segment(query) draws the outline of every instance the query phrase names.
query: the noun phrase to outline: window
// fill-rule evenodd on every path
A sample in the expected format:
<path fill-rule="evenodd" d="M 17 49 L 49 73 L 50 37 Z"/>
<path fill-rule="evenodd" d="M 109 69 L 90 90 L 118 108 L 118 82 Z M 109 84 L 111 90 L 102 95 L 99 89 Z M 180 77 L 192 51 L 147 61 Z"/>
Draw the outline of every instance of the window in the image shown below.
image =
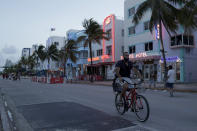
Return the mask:
<path fill-rule="evenodd" d="M 54 43 L 57 47 L 59 44 L 59 42 L 54 42 Z"/>
<path fill-rule="evenodd" d="M 144 23 L 144 30 L 149 30 L 149 21 L 145 22 Z"/>
<path fill-rule="evenodd" d="M 135 13 L 135 7 L 131 8 L 128 10 L 128 13 L 129 17 L 134 15 Z"/>
<path fill-rule="evenodd" d="M 176 38 L 177 45 L 182 45 L 182 35 L 178 35 Z"/>
<path fill-rule="evenodd" d="M 112 46 L 108 46 L 106 47 L 107 51 L 106 49 L 107 53 L 105 54 L 110 55 L 112 54 Z"/>
<path fill-rule="evenodd" d="M 130 46 L 129 49 L 129 54 L 132 54 L 136 52 L 135 46 Z"/>
<path fill-rule="evenodd" d="M 188 35 L 190 36 L 186 35 L 180 34 L 182 35 L 179 35 L 171 37 L 171 46 L 185 46 L 183 45 L 189 46 L 193 46 L 194 44 L 194 37 L 190 35 Z"/>
<path fill-rule="evenodd" d="M 121 34 L 122 37 L 124 37 L 124 29 L 122 29 Z"/>
<path fill-rule="evenodd" d="M 122 46 L 122 50 L 121 50 L 123 54 L 124 50 L 124 46 Z"/>
<path fill-rule="evenodd" d="M 96 56 L 94 55 L 94 51 L 92 51 L 92 57 Z M 90 56 L 89 55 L 89 57 L 90 57 Z"/>
<path fill-rule="evenodd" d="M 187 46 L 188 42 L 188 36 L 183 36 L 183 44 L 186 44 Z"/>
<path fill-rule="evenodd" d="M 83 57 L 86 58 L 88 57 L 88 51 L 84 51 L 83 53 Z"/>
<path fill-rule="evenodd" d="M 175 36 L 173 37 L 171 37 L 171 46 L 174 46 L 176 42 L 175 40 Z"/>
<path fill-rule="evenodd" d="M 189 44 L 190 45 L 194 45 L 194 40 L 193 36 L 189 36 L 188 39 L 189 37 L 189 42 L 188 40 Z"/>
<path fill-rule="evenodd" d="M 153 49 L 153 43 L 151 42 L 147 42 L 149 43 L 145 43 L 145 51 L 152 51 Z"/>
<path fill-rule="evenodd" d="M 83 50 L 81 51 L 80 52 L 80 58 L 87 58 L 88 56 L 88 51 Z"/>
<path fill-rule="evenodd" d="M 110 65 L 110 70 L 112 70 L 112 65 Z"/>
<path fill-rule="evenodd" d="M 102 54 L 102 49 L 98 50 L 97 51 L 97 56 L 101 56 Z"/>
<path fill-rule="evenodd" d="M 109 30 L 107 30 L 106 34 L 107 32 L 107 38 L 111 39 L 112 35 L 112 32 L 110 28 Z"/>
<path fill-rule="evenodd" d="M 128 35 L 136 34 L 135 33 L 135 27 L 129 27 L 128 30 Z"/>

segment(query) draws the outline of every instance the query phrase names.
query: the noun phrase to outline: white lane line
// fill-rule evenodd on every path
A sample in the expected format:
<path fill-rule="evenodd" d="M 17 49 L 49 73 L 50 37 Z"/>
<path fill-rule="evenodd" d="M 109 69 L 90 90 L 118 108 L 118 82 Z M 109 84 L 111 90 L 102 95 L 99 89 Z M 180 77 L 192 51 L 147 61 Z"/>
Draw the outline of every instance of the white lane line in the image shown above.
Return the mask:
<path fill-rule="evenodd" d="M 7 107 L 7 102 L 5 100 L 4 105 L 5 103 L 5 107 Z"/>
<path fill-rule="evenodd" d="M 9 118 L 13 123 L 13 119 L 12 114 L 8 109 L 7 113 L 8 111 L 8 116 Z"/>

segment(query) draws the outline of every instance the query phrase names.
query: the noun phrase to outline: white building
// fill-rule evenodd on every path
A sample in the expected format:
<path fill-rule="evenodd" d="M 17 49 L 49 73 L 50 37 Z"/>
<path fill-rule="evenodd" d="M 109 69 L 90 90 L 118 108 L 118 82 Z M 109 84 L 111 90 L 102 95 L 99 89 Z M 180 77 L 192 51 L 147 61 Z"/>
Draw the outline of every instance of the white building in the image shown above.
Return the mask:
<path fill-rule="evenodd" d="M 152 73 L 154 73 L 157 78 L 157 82 L 163 81 L 163 59 L 160 50 L 161 48 L 159 36 L 157 33 L 158 31 L 158 27 L 155 27 L 153 34 L 150 33 L 149 29 L 149 22 L 151 15 L 151 11 L 147 12 L 142 19 L 138 25 L 136 26 L 132 23 L 133 17 L 138 7 L 145 0 L 125 0 L 124 5 L 124 28 L 125 32 L 124 45 L 125 51 L 128 51 L 130 55 L 130 60 L 136 62 L 136 67 L 142 70 L 143 75 L 145 80 L 149 80 Z M 166 52 L 166 56 L 167 66 L 172 65 L 176 72 L 176 82 L 197 82 L 197 69 L 196 71 L 197 61 L 194 60 L 197 58 L 197 49 L 195 45 L 197 41 L 197 31 L 193 32 L 190 36 L 183 35 L 184 31 L 180 26 L 176 36 L 175 34 L 170 38 L 167 32 L 162 25 L 163 31 L 162 29 L 162 33 L 164 44 L 164 48 Z"/>
<path fill-rule="evenodd" d="M 31 49 L 30 50 L 30 55 L 33 55 L 34 51 L 36 51 L 38 48 L 38 44 L 33 44 Z"/>
<path fill-rule="evenodd" d="M 31 48 L 23 48 L 22 51 L 22 57 L 25 57 L 27 59 L 31 54 Z"/>
<path fill-rule="evenodd" d="M 65 37 L 57 36 L 51 36 L 47 39 L 46 43 L 46 47 L 47 49 L 50 45 L 55 44 L 57 45 L 58 50 L 59 50 L 64 46 L 66 38 Z M 47 60 L 46 59 L 42 65 L 42 69 L 47 70 L 47 69 L 54 70 L 58 70 L 59 66 L 59 63 L 54 61 L 50 60 L 50 64 L 49 65 Z"/>
<path fill-rule="evenodd" d="M 66 72 L 68 77 L 71 78 L 71 77 L 74 78 L 83 79 L 83 77 L 86 73 L 85 65 L 87 64 L 88 52 L 88 47 L 84 47 L 84 43 L 83 41 L 79 43 L 77 43 L 77 48 L 78 46 L 77 50 L 79 53 L 80 54 L 76 54 L 77 58 L 77 59 L 76 63 L 72 62 L 69 58 L 66 64 Z M 70 29 L 72 30 L 67 31 L 67 39 L 70 40 L 76 40 L 81 36 L 85 36 L 84 31 L 82 30 L 76 30 Z"/>

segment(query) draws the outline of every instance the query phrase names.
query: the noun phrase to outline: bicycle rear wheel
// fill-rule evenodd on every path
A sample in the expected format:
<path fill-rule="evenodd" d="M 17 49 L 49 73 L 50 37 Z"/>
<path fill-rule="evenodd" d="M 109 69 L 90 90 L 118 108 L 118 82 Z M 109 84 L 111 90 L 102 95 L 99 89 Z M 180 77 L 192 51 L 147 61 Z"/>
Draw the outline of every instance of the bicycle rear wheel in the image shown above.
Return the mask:
<path fill-rule="evenodd" d="M 149 106 L 147 99 L 143 96 L 142 95 L 138 95 L 137 94 L 136 99 L 134 103 L 134 108 L 133 106 L 134 110 L 135 114 L 136 114 L 137 118 L 140 122 L 146 122 L 144 121 L 148 120 L 150 111 Z"/>
<path fill-rule="evenodd" d="M 125 111 L 126 107 L 125 109 L 126 103 L 124 96 L 121 101 L 120 99 L 121 93 L 117 93 L 115 97 L 115 105 L 117 110 L 119 114 L 123 115 L 125 112 Z"/>

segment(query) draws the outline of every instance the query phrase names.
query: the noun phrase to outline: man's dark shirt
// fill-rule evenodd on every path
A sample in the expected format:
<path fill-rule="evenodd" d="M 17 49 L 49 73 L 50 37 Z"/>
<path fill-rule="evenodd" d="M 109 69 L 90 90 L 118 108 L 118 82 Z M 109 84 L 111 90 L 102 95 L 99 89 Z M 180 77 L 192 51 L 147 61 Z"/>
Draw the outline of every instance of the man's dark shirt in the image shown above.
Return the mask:
<path fill-rule="evenodd" d="M 117 62 L 116 67 L 119 67 L 120 69 L 119 73 L 121 76 L 122 77 L 130 77 L 130 72 L 133 67 L 133 63 L 130 61 L 128 61 L 128 66 L 126 65 L 124 60 L 121 60 Z"/>

